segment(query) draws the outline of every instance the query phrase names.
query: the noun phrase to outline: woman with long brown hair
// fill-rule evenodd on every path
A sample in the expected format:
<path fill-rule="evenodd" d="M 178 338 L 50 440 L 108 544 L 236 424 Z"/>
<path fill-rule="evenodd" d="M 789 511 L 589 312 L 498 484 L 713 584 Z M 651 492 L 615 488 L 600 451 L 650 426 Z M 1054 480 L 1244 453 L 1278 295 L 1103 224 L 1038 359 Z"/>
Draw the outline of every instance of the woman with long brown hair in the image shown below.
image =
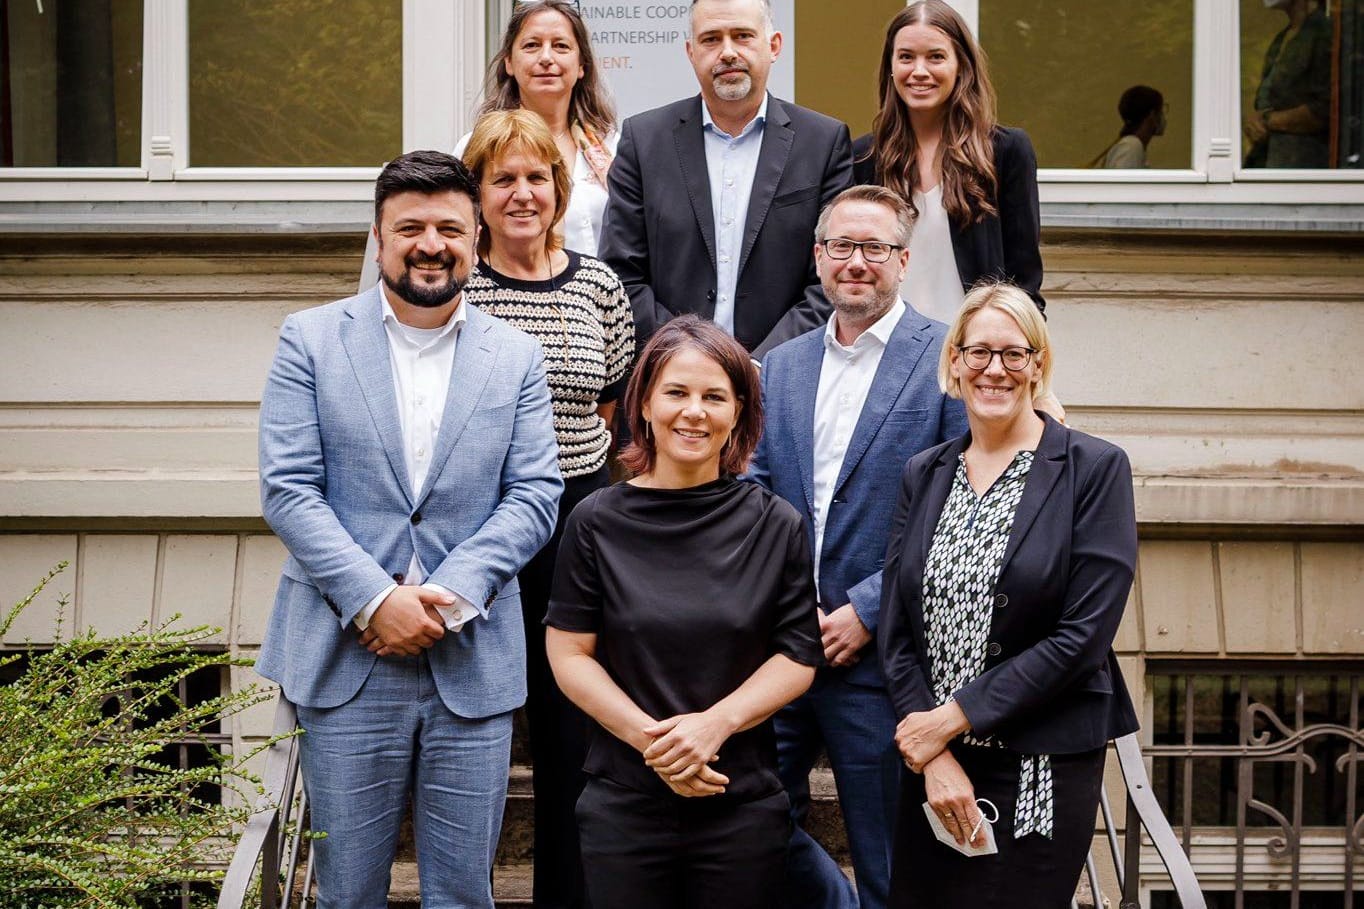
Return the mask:
<path fill-rule="evenodd" d="M 879 75 L 880 108 L 870 134 L 854 142 L 855 181 L 886 186 L 912 201 L 917 217 L 902 296 L 919 311 L 950 325 L 968 289 L 979 281 L 1008 280 L 1025 290 L 1041 310 L 1042 263 L 1039 248 L 1040 225 L 1035 152 L 1025 132 L 996 123 L 996 96 L 988 75 L 986 58 L 961 16 L 942 0 L 919 0 L 899 12 L 888 25 Z"/>
<path fill-rule="evenodd" d="M 572 177 L 572 190 L 560 229 L 564 247 L 595 257 L 607 198 L 606 180 L 618 140 L 615 107 L 596 64 L 588 30 L 574 3 L 563 0 L 541 0 L 518 4 L 512 12 L 499 50 L 490 63 L 478 116 L 494 111 L 525 109 L 541 116 L 550 130 Z M 460 139 L 454 153 L 461 157 L 469 140 L 469 134 Z"/>

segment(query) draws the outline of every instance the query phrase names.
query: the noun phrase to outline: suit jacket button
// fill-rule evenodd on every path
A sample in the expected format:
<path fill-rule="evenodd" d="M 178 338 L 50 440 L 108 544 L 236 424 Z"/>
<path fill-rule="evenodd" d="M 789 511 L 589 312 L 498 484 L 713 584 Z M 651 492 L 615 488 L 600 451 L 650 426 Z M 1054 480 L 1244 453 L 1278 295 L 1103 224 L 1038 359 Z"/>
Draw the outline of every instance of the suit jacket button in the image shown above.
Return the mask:
<path fill-rule="evenodd" d="M 992 657 L 996 657 L 1000 655 L 1002 651 L 1001 645 L 996 642 L 990 642 L 987 647 L 987 653 Z"/>
<path fill-rule="evenodd" d="M 997 608 L 1001 608 L 1008 605 L 1009 600 L 1007 595 L 1001 593 L 996 596 L 994 600 L 994 606 Z"/>
<path fill-rule="evenodd" d="M 401 572 L 396 572 L 392 574 L 393 580 L 399 584 L 403 583 L 405 579 L 405 575 Z"/>
<path fill-rule="evenodd" d="M 410 519 L 411 524 L 416 525 L 420 524 L 422 519 L 422 514 L 418 511 L 413 513 Z"/>

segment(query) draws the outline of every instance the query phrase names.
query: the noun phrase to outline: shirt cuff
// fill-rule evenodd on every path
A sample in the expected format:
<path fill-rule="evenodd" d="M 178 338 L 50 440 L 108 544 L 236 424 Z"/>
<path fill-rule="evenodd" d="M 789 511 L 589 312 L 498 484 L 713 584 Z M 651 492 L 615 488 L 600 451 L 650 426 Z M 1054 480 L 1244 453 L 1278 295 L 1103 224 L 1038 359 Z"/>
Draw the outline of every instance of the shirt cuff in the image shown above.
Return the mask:
<path fill-rule="evenodd" d="M 356 615 L 353 620 L 353 624 L 361 631 L 365 631 L 374 613 L 386 598 L 397 588 L 398 584 L 390 584 L 367 603 Z"/>
<path fill-rule="evenodd" d="M 468 621 L 481 615 L 472 603 L 457 593 L 439 584 L 432 582 L 428 582 L 421 585 L 426 589 L 451 596 L 455 598 L 455 603 L 447 607 L 437 607 L 437 611 L 442 615 L 447 629 L 454 632 L 460 631 Z"/>

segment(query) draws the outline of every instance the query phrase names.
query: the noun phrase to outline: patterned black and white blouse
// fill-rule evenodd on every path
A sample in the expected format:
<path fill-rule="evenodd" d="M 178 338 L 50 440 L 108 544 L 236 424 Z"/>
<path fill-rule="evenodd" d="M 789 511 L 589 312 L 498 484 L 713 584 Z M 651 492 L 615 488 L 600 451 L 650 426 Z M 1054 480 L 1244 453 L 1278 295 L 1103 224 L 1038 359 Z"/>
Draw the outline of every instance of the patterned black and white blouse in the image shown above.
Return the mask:
<path fill-rule="evenodd" d="M 1032 451 L 1021 451 L 982 496 L 977 496 L 967 477 L 965 456 L 961 454 L 950 493 L 934 533 L 924 573 L 922 594 L 932 685 L 939 705 L 952 699 L 956 691 L 979 676 L 984 671 L 996 585 L 1018 506 L 1034 456 Z M 1033 831 L 1050 838 L 1052 834 L 1053 810 L 1051 764 L 1049 755 L 1023 755 L 1013 830 L 1015 839 Z M 996 739 L 965 734 L 965 743 L 989 747 L 1005 747 Z"/>
<path fill-rule="evenodd" d="M 598 259 L 567 250 L 568 265 L 559 275 L 543 280 L 525 281 L 503 275 L 481 261 L 473 271 L 464 291 L 466 301 L 539 339 L 543 350 L 551 398 L 561 474 L 566 478 L 591 474 L 606 462 L 610 441 L 609 429 L 596 412 L 600 404 L 620 399 L 634 351 L 634 328 L 630 302 L 616 274 Z"/>

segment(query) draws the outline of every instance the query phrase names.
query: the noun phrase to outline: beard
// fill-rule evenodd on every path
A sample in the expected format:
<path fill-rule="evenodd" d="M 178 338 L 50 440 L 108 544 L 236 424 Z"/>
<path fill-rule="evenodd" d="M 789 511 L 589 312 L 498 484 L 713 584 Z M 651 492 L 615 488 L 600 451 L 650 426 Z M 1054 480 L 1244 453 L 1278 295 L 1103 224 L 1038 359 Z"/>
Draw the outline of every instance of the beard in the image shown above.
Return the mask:
<path fill-rule="evenodd" d="M 734 79 L 733 67 L 724 66 L 716 68 L 722 71 L 728 71 L 725 78 L 713 71 L 712 77 L 713 87 L 719 99 L 726 101 L 739 101 L 749 96 L 753 88 L 753 81 L 751 76 L 746 70 L 739 74 L 740 78 Z"/>
<path fill-rule="evenodd" d="M 468 275 L 462 277 L 451 271 L 449 279 L 443 283 L 433 284 L 419 283 L 413 280 L 412 268 L 434 265 L 449 268 L 454 265 L 454 259 L 447 252 L 436 256 L 412 255 L 405 260 L 403 269 L 397 276 L 381 269 L 382 279 L 389 290 L 411 305 L 424 308 L 438 308 L 448 303 L 459 295 L 467 282 Z"/>
<path fill-rule="evenodd" d="M 824 288 L 826 295 L 836 312 L 847 322 L 862 325 L 870 325 L 883 316 L 894 304 L 898 296 L 898 281 L 886 295 L 871 295 L 864 297 L 853 297 L 843 294 L 836 285 Z"/>

